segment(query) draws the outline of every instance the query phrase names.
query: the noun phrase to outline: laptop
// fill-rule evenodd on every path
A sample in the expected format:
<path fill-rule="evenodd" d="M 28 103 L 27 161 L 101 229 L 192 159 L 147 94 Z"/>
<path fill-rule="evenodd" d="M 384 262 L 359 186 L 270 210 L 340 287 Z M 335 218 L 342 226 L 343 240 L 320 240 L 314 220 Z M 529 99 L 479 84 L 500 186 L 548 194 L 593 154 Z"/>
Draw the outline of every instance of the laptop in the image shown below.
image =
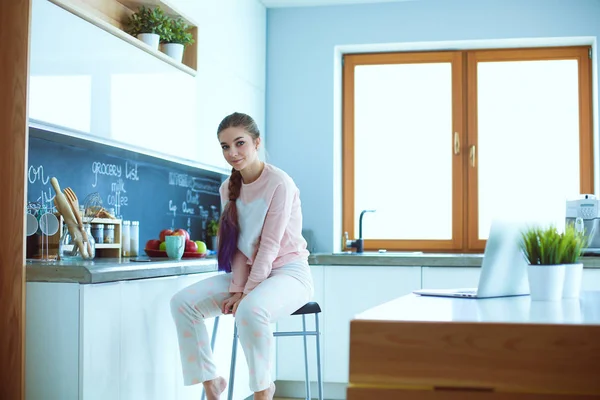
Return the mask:
<path fill-rule="evenodd" d="M 424 296 L 456 297 L 465 298 L 486 298 L 516 296 L 529 295 L 529 289 L 527 270 L 528 263 L 520 248 L 521 233 L 526 227 L 524 223 L 501 220 L 494 220 L 491 225 L 489 237 L 486 244 L 479 280 L 478 288 L 448 289 L 422 289 L 413 291 L 413 293 Z"/>

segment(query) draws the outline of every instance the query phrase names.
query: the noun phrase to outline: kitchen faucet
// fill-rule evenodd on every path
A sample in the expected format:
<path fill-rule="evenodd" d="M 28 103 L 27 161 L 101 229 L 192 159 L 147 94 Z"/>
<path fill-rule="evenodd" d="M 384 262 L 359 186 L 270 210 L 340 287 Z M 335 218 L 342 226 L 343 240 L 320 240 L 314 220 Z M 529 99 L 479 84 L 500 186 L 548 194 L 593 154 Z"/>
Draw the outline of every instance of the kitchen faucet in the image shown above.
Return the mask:
<path fill-rule="evenodd" d="M 364 247 L 364 242 L 362 236 L 362 223 L 364 214 L 368 212 L 374 212 L 377 210 L 364 210 L 360 212 L 359 221 L 359 237 L 355 240 L 348 240 L 348 232 L 344 232 L 344 239 L 345 239 L 344 243 L 346 248 L 356 248 L 356 253 L 363 253 Z"/>

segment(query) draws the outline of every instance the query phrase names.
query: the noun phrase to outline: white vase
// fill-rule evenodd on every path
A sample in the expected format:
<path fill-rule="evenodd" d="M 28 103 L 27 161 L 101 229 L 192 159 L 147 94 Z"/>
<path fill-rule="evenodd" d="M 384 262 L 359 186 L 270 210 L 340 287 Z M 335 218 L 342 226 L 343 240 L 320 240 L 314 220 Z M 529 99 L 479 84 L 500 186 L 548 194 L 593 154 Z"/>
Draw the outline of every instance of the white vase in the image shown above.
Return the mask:
<path fill-rule="evenodd" d="M 530 290 L 531 300 L 536 301 L 557 301 L 561 299 L 563 291 L 565 274 L 565 265 L 529 265 L 527 270 Z"/>
<path fill-rule="evenodd" d="M 579 298 L 582 280 L 583 266 L 582 262 L 577 264 L 565 264 L 565 273 L 563 293 L 563 298 Z"/>
<path fill-rule="evenodd" d="M 175 43 L 165 43 L 161 46 L 163 47 L 163 52 L 170 57 L 179 62 L 181 62 L 183 58 L 184 49 L 184 45 L 183 44 Z"/>
<path fill-rule="evenodd" d="M 160 39 L 160 35 L 152 33 L 141 33 L 137 35 L 138 39 L 147 44 L 154 50 L 158 50 L 159 46 Z"/>

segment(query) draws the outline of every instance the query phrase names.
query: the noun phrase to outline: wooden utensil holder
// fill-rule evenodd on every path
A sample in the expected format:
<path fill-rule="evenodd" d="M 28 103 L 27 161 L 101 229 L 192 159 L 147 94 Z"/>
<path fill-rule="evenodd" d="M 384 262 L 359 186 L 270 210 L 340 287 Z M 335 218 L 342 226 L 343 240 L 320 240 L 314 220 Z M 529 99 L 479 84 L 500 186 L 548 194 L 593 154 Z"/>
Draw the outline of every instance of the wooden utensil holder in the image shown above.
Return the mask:
<path fill-rule="evenodd" d="M 96 218 L 82 217 L 83 222 L 84 224 L 88 223 L 93 226 L 95 224 L 111 224 L 115 226 L 114 233 L 114 243 L 111 244 L 107 243 L 96 243 L 95 248 L 95 258 L 121 258 L 121 230 L 122 220 L 118 219 L 102 218 Z M 56 234 L 49 237 L 49 254 L 55 256 L 58 254 L 59 244 L 62 236 L 64 221 L 62 217 L 58 212 L 56 215 L 59 220 L 59 228 Z"/>

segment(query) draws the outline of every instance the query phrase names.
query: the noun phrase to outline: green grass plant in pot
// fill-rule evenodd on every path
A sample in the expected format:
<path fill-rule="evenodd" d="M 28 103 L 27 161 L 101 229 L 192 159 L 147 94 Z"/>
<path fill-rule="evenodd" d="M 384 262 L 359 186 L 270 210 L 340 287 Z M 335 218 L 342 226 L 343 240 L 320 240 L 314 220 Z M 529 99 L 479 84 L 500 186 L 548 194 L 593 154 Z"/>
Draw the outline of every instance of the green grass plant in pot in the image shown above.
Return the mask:
<path fill-rule="evenodd" d="M 183 61 L 184 47 L 194 43 L 193 35 L 189 32 L 190 26 L 180 17 L 176 18 L 170 18 L 168 25 L 167 33 L 162 40 L 162 50 L 165 54 L 179 62 Z"/>
<path fill-rule="evenodd" d="M 211 249 L 215 251 L 217 251 L 218 245 L 218 234 L 219 224 L 218 220 L 214 220 L 209 221 L 207 227 L 207 234 L 211 239 Z"/>
<path fill-rule="evenodd" d="M 158 50 L 159 43 L 166 38 L 169 33 L 170 25 L 170 18 L 166 16 L 160 7 L 149 8 L 141 5 L 138 10 L 129 17 L 128 24 L 128 33 L 145 43 L 155 50 Z"/>
<path fill-rule="evenodd" d="M 528 275 L 531 299 L 549 301 L 559 300 L 563 297 L 568 298 L 579 297 L 582 277 L 583 264 L 579 262 L 586 242 L 584 233 L 579 231 L 571 224 L 567 224 L 563 233 L 559 232 L 553 224 L 546 227 L 534 226 L 528 228 L 522 234 L 521 247 L 528 262 Z"/>

